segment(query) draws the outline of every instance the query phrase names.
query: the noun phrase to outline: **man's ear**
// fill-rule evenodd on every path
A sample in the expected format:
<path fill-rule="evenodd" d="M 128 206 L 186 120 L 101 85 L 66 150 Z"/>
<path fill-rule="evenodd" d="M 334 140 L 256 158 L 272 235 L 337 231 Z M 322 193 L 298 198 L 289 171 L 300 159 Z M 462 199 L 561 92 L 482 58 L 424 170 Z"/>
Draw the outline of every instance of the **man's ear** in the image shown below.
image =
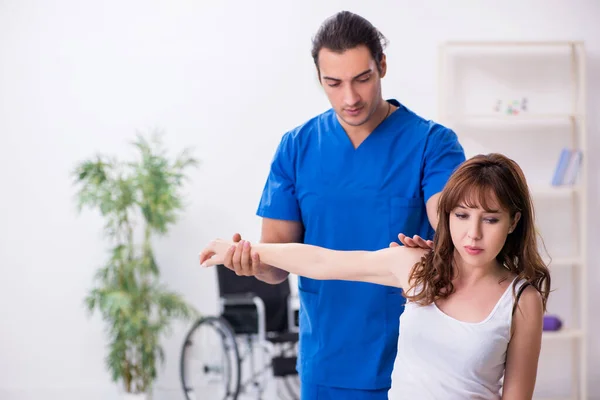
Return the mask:
<path fill-rule="evenodd" d="M 380 78 L 382 78 L 386 75 L 387 69 L 387 62 L 385 52 L 382 56 L 380 63 Z"/>

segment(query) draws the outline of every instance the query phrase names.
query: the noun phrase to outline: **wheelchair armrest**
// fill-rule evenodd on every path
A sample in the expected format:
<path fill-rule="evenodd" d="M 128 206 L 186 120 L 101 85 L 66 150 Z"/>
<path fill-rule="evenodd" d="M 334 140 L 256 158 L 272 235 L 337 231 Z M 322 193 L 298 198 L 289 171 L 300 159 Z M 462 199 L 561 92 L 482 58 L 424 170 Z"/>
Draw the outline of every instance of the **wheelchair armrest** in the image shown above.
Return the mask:
<path fill-rule="evenodd" d="M 238 294 L 228 294 L 221 297 L 221 303 L 228 305 L 250 305 L 254 304 L 253 298 L 256 296 L 252 293 L 240 293 Z"/>
<path fill-rule="evenodd" d="M 258 319 L 258 339 L 262 341 L 266 340 L 266 310 L 265 305 L 262 299 L 253 293 L 241 293 L 239 294 L 230 294 L 222 296 L 221 297 L 222 310 L 225 306 L 248 305 L 254 305 L 256 308 Z"/>

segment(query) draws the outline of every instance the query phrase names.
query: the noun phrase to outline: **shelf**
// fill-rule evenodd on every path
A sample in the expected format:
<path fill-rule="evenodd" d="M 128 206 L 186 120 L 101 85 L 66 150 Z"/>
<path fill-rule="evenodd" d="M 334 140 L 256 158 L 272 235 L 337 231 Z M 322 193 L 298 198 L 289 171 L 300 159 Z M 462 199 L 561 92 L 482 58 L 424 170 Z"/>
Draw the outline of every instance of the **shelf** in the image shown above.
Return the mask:
<path fill-rule="evenodd" d="M 513 57 L 524 56 L 547 55 L 559 55 L 566 58 L 576 55 L 582 51 L 584 43 L 581 41 L 525 41 L 521 42 L 511 41 L 492 41 L 488 42 L 472 41 L 450 41 L 440 45 L 440 51 L 444 55 L 457 55 L 465 54 L 479 56 L 486 54 L 498 55 L 500 54 L 509 55 Z"/>
<path fill-rule="evenodd" d="M 558 331 L 544 331 L 542 337 L 543 340 L 563 340 L 578 339 L 583 337 L 582 331 L 577 329 L 563 329 Z"/>
<path fill-rule="evenodd" d="M 507 47 L 568 47 L 575 45 L 582 45 L 583 41 L 447 41 L 443 45 L 453 47 L 476 47 L 480 46 L 485 47 L 494 47 L 498 46 Z"/>
<path fill-rule="evenodd" d="M 571 114 L 553 113 L 543 114 L 529 113 L 514 115 L 509 115 L 498 113 L 482 113 L 480 114 L 447 115 L 441 118 L 450 121 L 460 123 L 493 122 L 506 123 L 539 123 L 556 122 L 567 123 L 573 120 L 579 120 L 584 118 L 584 114 Z"/>
<path fill-rule="evenodd" d="M 569 185 L 553 186 L 555 185 L 533 185 L 530 189 L 531 193 L 533 197 L 558 198 L 572 196 L 580 191 L 580 187 L 576 185 Z"/>
<path fill-rule="evenodd" d="M 534 397 L 533 400 L 577 400 L 577 397 L 560 397 L 556 398 L 552 397 L 553 398 L 541 397 Z"/>
<path fill-rule="evenodd" d="M 543 261 L 547 264 L 546 265 L 550 264 L 549 267 L 550 269 L 557 268 L 568 268 L 576 266 L 580 266 L 582 265 L 582 261 L 581 259 L 576 257 L 571 257 L 573 258 L 556 258 L 551 260 L 545 260 Z"/>

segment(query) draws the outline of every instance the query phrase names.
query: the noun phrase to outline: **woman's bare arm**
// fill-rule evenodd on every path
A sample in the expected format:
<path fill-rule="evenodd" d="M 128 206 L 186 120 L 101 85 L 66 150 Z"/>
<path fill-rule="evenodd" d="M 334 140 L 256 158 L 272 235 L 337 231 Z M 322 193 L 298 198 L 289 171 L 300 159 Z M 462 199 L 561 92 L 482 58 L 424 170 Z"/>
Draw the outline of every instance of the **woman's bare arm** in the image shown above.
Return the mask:
<path fill-rule="evenodd" d="M 519 300 L 518 306 L 513 317 L 513 333 L 508 347 L 502 400 L 530 400 L 533 395 L 536 379 L 538 363 L 540 353 L 543 327 L 543 309 L 541 296 L 534 287 L 529 286 L 523 292 Z"/>
<path fill-rule="evenodd" d="M 257 252 L 262 262 L 268 264 L 297 275 L 319 280 L 343 280 L 369 282 L 388 286 L 407 287 L 409 273 L 414 264 L 420 260 L 427 250 L 415 248 L 399 247 L 386 248 L 378 251 L 338 251 L 311 245 L 295 243 L 259 243 L 251 245 L 247 242 L 238 244 L 245 247 L 245 251 Z M 200 253 L 200 262 L 205 266 L 220 264 L 222 259 L 235 250 L 235 245 L 227 241 L 217 240 L 212 242 Z"/>

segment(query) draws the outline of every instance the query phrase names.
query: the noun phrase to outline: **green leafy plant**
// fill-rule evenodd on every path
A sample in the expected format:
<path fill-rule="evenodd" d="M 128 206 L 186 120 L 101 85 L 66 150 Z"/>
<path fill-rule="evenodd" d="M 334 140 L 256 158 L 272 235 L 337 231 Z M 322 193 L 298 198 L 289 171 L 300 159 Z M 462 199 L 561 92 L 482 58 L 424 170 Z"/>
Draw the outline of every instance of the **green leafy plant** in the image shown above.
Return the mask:
<path fill-rule="evenodd" d="M 149 393 L 156 377 L 158 361 L 164 362 L 164 354 L 160 344 L 161 337 L 168 332 L 173 319 L 187 319 L 197 316 L 197 311 L 159 281 L 159 271 L 152 245 L 153 236 L 166 234 L 170 225 L 176 222 L 179 213 L 183 208 L 181 190 L 186 179 L 185 170 L 198 164 L 186 148 L 176 159 L 171 160 L 163 149 L 159 136 L 155 135 L 149 141 L 139 134 L 133 143 L 140 157 L 135 162 L 122 162 L 112 157 L 100 155 L 77 164 L 74 173 L 79 213 L 85 207 L 98 211 L 105 220 L 104 232 L 110 244 L 109 256 L 104 266 L 99 269 L 95 277 L 95 284 L 84 301 L 90 313 L 98 311 L 107 325 L 107 333 L 109 340 L 106 364 L 114 382 L 121 381 L 127 393 Z"/>

